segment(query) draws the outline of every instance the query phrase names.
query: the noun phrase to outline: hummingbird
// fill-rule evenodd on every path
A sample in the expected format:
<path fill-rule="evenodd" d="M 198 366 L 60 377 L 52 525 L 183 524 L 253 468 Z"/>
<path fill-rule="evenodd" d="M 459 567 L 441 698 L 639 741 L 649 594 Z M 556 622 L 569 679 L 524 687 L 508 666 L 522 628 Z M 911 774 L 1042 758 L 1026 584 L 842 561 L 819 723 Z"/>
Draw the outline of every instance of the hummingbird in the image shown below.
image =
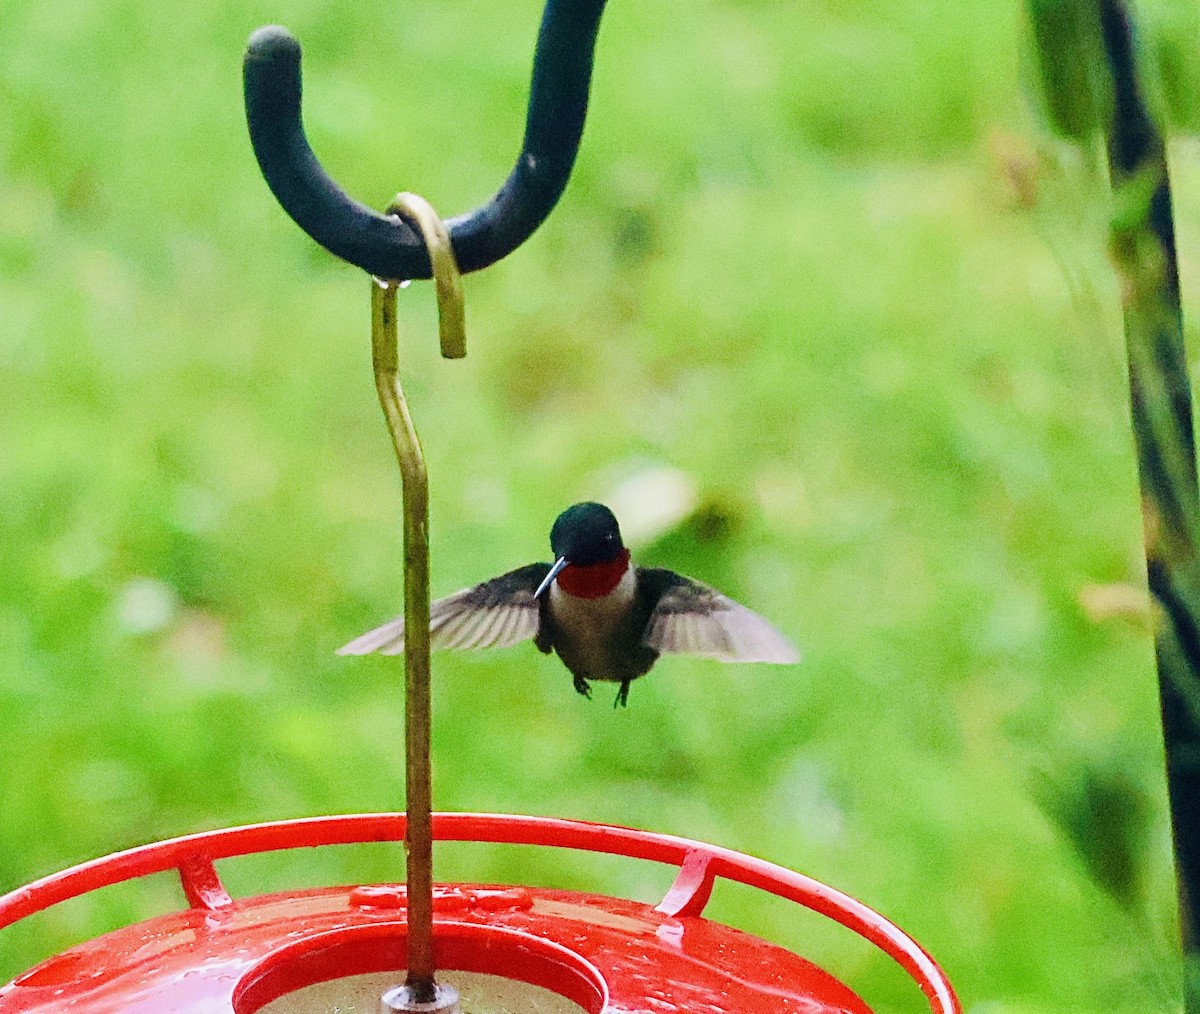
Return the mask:
<path fill-rule="evenodd" d="M 433 602 L 430 611 L 431 646 L 458 649 L 510 646 L 529 639 L 545 654 L 555 652 L 572 675 L 575 691 L 590 699 L 592 680 L 620 683 L 614 706 L 626 706 L 631 682 L 649 671 L 662 653 L 690 654 L 732 662 L 797 663 L 800 653 L 783 635 L 755 612 L 701 583 L 667 569 L 633 566 L 612 510 L 596 502 L 582 502 L 569 507 L 556 518 L 549 537 L 554 561 L 528 564 Z M 337 651 L 341 655 L 398 654 L 404 650 L 404 620 L 401 616 L 356 638 Z"/>

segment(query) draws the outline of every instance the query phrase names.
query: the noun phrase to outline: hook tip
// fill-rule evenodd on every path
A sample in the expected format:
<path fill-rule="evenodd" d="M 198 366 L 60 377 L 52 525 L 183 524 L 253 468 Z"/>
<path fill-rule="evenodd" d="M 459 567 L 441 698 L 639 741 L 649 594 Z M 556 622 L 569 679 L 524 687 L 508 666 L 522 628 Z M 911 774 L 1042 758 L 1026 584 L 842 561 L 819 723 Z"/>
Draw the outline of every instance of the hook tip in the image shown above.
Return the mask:
<path fill-rule="evenodd" d="M 246 60 L 263 60 L 292 59 L 299 60 L 301 49 L 299 41 L 284 27 L 279 25 L 268 25 L 259 28 L 252 33 L 247 43 Z"/>

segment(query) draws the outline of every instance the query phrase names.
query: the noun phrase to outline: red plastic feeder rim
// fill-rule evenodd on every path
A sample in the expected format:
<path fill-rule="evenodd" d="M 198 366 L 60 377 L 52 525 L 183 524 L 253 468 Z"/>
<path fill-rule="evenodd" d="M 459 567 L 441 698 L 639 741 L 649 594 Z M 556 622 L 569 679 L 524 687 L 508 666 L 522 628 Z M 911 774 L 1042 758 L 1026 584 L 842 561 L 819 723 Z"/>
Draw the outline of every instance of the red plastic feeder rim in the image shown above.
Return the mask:
<path fill-rule="evenodd" d="M 934 1014 L 962 1014 L 961 1006 L 945 974 L 927 952 L 901 929 L 854 898 L 799 873 L 734 851 L 676 836 L 588 822 L 546 817 L 477 813 L 438 813 L 433 816 L 434 840 L 557 847 L 649 860 L 679 867 L 679 874 L 656 910 L 668 916 L 701 916 L 718 876 L 789 900 L 834 920 L 872 943 L 896 961 L 922 989 Z M 130 849 L 56 873 L 0 897 L 0 929 L 59 903 L 107 886 L 155 873 L 176 870 L 191 908 L 216 911 L 231 903 L 213 865 L 216 860 L 289 849 L 403 840 L 406 826 L 404 813 L 346 815 L 286 820 L 204 832 Z"/>

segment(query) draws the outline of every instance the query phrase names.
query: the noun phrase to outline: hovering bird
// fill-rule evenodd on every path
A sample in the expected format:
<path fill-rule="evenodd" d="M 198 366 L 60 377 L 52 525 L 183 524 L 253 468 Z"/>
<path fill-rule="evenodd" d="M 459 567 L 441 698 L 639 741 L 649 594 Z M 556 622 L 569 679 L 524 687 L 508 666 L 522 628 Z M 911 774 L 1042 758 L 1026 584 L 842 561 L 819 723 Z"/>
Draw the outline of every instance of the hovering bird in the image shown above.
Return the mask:
<path fill-rule="evenodd" d="M 566 509 L 555 521 L 549 537 L 555 562 L 526 565 L 431 603 L 431 647 L 460 649 L 509 646 L 531 638 L 542 653 L 556 652 L 573 677 L 576 692 L 591 697 L 590 681 L 607 681 L 621 684 L 613 706 L 626 706 L 631 681 L 648 672 L 662 653 L 692 654 L 732 662 L 796 663 L 800 657 L 794 646 L 762 617 L 711 588 L 669 570 L 632 566 L 613 513 L 601 503 L 583 502 Z M 339 654 L 400 654 L 404 649 L 404 618 L 398 617 L 339 648 Z"/>

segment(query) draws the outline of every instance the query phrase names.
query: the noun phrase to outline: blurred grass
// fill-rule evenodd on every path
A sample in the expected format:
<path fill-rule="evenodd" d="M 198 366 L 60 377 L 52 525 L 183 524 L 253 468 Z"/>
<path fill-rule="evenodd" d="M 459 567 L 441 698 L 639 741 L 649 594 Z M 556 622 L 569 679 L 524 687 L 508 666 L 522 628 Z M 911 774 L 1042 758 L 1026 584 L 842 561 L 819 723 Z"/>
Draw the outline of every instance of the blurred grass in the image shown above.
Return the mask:
<path fill-rule="evenodd" d="M 1174 906 L 1152 655 L 1140 588 L 1140 527 L 1115 288 L 1105 261 L 1105 193 L 1090 157 L 1051 139 L 1041 120 L 1023 11 L 1017 3 L 644 3 L 613 3 L 601 30 L 592 111 L 577 175 L 552 219 L 511 259 L 467 280 L 470 357 L 461 364 L 436 360 L 431 293 L 415 285 L 401 299 L 406 386 L 430 460 L 435 594 L 545 554 L 548 524 L 560 509 L 655 463 L 685 470 L 701 490 L 701 516 L 637 552 L 640 560 L 694 573 L 765 612 L 807 649 L 803 668 L 780 670 L 668 659 L 634 689 L 627 713 L 577 699 L 561 666 L 528 648 L 436 660 L 436 800 L 442 808 L 535 812 L 618 822 L 713 840 L 810 873 L 864 899 L 915 934 L 949 971 L 972 1014 L 1176 1010 Z M 286 23 L 306 45 L 306 124 L 325 165 L 355 196 L 381 207 L 398 188 L 421 191 L 448 215 L 481 202 L 507 173 L 518 144 L 538 2 L 338 5 L 299 0 L 198 5 L 8 0 L 0 20 L 0 308 L 0 889 L 135 843 L 242 821 L 401 806 L 401 692 L 395 661 L 335 659 L 333 648 L 399 609 L 399 491 L 370 382 L 366 280 L 315 248 L 283 217 L 257 173 L 242 124 L 239 57 L 248 33 L 263 22 Z M 920 1010 L 920 998 L 880 957 L 813 921 L 730 887 L 709 910 L 822 960 L 883 1011 Z M 479 847 L 445 852 L 441 877 L 528 880 L 654 899 L 670 878 L 664 870 Z M 169 884 L 156 881 L 69 905 L 0 935 L 0 975 L 7 976 L 70 942 L 177 903 Z M 399 876 L 398 853 L 354 849 L 226 867 L 237 891 Z M 1181 135 L 1172 148 L 1186 319 L 1195 319 L 1200 279 L 1200 146 Z M 1187 68 L 1185 4 L 1149 4 L 1152 50 Z M 1164 73 L 1183 127 L 1198 98 Z"/>

